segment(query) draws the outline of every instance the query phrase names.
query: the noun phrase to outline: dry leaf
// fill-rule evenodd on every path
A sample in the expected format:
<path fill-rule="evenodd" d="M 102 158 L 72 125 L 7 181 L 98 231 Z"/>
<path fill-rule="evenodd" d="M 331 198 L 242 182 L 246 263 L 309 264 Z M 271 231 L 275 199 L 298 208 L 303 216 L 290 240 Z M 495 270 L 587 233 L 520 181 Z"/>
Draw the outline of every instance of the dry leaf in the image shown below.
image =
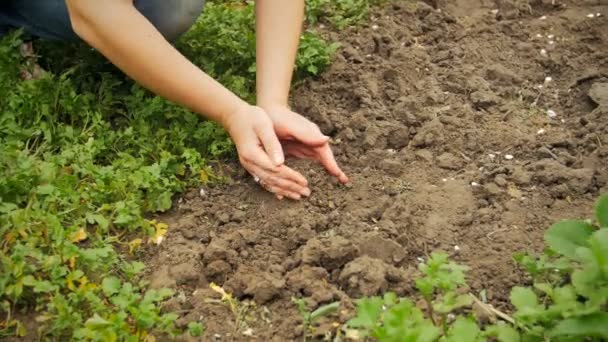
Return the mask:
<path fill-rule="evenodd" d="M 87 239 L 87 234 L 84 228 L 82 228 L 77 231 L 71 234 L 70 236 L 70 240 L 75 243 L 80 242 Z"/>
<path fill-rule="evenodd" d="M 143 241 L 141 238 L 136 238 L 128 243 L 129 247 L 129 254 L 133 254 L 141 245 Z"/>
<path fill-rule="evenodd" d="M 149 222 L 155 227 L 155 232 L 154 236 L 150 238 L 149 243 L 153 243 L 157 245 L 160 245 L 164 239 L 168 229 L 168 225 L 164 223 L 160 222 L 155 221 L 157 220 L 153 220 Z"/>

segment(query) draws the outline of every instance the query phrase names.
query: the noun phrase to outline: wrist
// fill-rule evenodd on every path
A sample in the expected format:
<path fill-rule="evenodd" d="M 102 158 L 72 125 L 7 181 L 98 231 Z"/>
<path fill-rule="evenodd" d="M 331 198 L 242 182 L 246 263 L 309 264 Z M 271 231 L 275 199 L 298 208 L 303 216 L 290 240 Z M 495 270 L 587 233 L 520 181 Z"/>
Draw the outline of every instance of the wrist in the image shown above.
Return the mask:
<path fill-rule="evenodd" d="M 230 132 L 230 128 L 235 120 L 239 120 L 238 118 L 248 111 L 251 105 L 238 98 L 226 108 L 220 115 L 218 122 L 226 131 Z"/>
<path fill-rule="evenodd" d="M 277 107 L 285 108 L 289 108 L 288 99 L 285 97 L 272 97 L 258 96 L 257 99 L 257 104 L 259 107 L 266 108 L 279 108 Z"/>

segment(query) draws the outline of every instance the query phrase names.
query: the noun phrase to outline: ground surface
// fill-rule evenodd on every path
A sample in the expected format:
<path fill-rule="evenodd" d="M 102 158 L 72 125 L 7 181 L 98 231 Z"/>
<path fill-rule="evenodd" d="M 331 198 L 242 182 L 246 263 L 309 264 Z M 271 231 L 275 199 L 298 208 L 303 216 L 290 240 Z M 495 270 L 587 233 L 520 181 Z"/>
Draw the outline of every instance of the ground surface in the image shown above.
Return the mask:
<path fill-rule="evenodd" d="M 206 189 L 202 198 L 197 190 L 185 195 L 172 213 L 159 218 L 172 226 L 163 245 L 150 251 L 148 262 L 153 286 L 175 286 L 182 294 L 168 303 L 165 308 L 181 312 L 179 323 L 201 318 L 207 328 L 205 339 L 283 341 L 301 338 L 300 318 L 291 296 L 307 298 L 310 308 L 340 299 L 344 312 L 331 319 L 342 323 L 352 312 L 353 299 L 363 295 L 373 295 L 389 290 L 405 296 L 411 292 L 417 261 L 433 250 L 449 251 L 455 260 L 470 265 L 469 282 L 474 291 L 486 290 L 489 302 L 508 311 L 509 289 L 523 279 L 511 257 L 514 252 L 542 249 L 542 233 L 555 219 L 589 217 L 597 194 L 608 191 L 608 3 L 600 1 L 563 1 L 461 0 L 438 2 L 439 11 L 423 3 L 413 6 L 409 1 L 379 9 L 366 27 L 328 34 L 343 45 L 334 65 L 319 78 L 301 85 L 293 94 L 294 108 L 318 123 L 324 132 L 333 136 L 338 159 L 353 181 L 348 187 L 339 186 L 318 167 L 305 161 L 290 162 L 312 182 L 313 196 L 300 202 L 278 201 L 233 167 L 225 166 L 224 172 L 235 180 L 233 185 Z M 218 283 L 244 301 L 253 299 L 258 305 L 242 317 L 247 326 L 237 330 L 234 316 L 227 306 L 213 301 L 219 297 L 207 287 L 210 282 Z M 587 14 L 600 12 L 602 16 L 591 18 Z M 332 330 L 330 324 L 316 331 Z"/>

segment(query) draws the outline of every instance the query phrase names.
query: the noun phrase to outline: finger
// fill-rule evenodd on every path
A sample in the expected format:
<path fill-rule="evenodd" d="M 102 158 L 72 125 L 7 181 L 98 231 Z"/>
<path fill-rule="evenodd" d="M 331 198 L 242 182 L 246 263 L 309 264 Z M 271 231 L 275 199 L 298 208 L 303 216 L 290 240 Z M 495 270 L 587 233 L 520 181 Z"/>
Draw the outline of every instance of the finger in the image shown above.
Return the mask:
<path fill-rule="evenodd" d="M 329 173 L 337 178 L 342 184 L 348 183 L 348 178 L 344 172 L 340 168 L 337 163 L 329 145 L 319 148 L 319 161 L 326 169 Z"/>
<path fill-rule="evenodd" d="M 265 189 L 279 196 L 282 196 L 290 198 L 295 200 L 299 200 L 303 197 L 299 193 L 295 192 L 288 191 L 284 189 L 282 189 L 276 186 L 268 184 L 265 184 Z"/>
<path fill-rule="evenodd" d="M 257 144 L 252 144 L 252 146 L 248 146 L 245 150 L 239 152 L 240 161 L 243 166 L 248 165 L 254 165 L 263 169 L 268 170 L 272 170 L 278 168 L 271 160 L 266 152 Z M 245 168 L 249 170 L 246 166 Z"/>
<path fill-rule="evenodd" d="M 309 188 L 285 179 L 278 177 L 273 177 L 268 180 L 268 184 L 272 185 L 289 192 L 298 193 L 302 196 L 309 197 L 311 192 Z"/>
<path fill-rule="evenodd" d="M 293 129 L 291 133 L 295 139 L 300 141 L 305 144 L 311 146 L 321 146 L 329 141 L 330 138 L 322 133 L 317 125 L 302 117 L 302 123 L 293 127 Z"/>
<path fill-rule="evenodd" d="M 282 147 L 280 142 L 271 124 L 263 125 L 256 128 L 256 132 L 266 152 L 276 167 L 284 163 L 284 156 Z"/>
<path fill-rule="evenodd" d="M 300 173 L 285 165 L 281 165 L 280 167 L 272 170 L 272 173 L 282 178 L 295 182 L 300 185 L 306 187 L 308 186 L 308 182 L 304 176 Z"/>
<path fill-rule="evenodd" d="M 284 151 L 288 154 L 294 156 L 298 158 L 307 159 L 314 159 L 317 154 L 315 150 L 308 146 L 304 146 L 300 143 L 295 142 L 293 143 L 284 143 Z"/>
<path fill-rule="evenodd" d="M 282 190 L 281 194 L 286 193 L 297 193 L 301 195 L 308 196 L 310 195 L 310 189 L 307 188 L 307 186 L 296 182 L 291 179 L 282 177 L 279 173 L 273 173 L 263 169 L 255 165 L 248 165 L 248 170 L 255 176 L 259 177 L 264 183 L 272 186 Z"/>

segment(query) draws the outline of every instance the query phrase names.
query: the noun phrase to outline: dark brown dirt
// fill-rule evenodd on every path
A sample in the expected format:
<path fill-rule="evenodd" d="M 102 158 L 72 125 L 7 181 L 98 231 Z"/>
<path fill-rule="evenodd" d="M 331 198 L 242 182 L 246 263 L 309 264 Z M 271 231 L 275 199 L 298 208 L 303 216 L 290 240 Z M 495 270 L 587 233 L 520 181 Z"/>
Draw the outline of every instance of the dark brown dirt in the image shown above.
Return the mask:
<path fill-rule="evenodd" d="M 438 10 L 425 3 L 403 2 L 378 9 L 366 27 L 327 34 L 344 45 L 333 66 L 318 79 L 306 82 L 293 92 L 294 109 L 316 121 L 324 132 L 333 136 L 336 155 L 353 182 L 348 186 L 338 185 L 317 166 L 305 161 L 288 161 L 309 178 L 314 194 L 302 202 L 278 201 L 241 173 L 225 171 L 234 181 L 232 185 L 206 189 L 203 197 L 197 190 L 181 198 L 176 210 L 160 219 L 172 227 L 165 242 L 149 254 L 152 286 L 175 286 L 182 294 L 167 304 L 167 309 L 182 312 L 179 324 L 201 318 L 207 328 L 204 340 L 293 340 L 302 337 L 301 320 L 291 297 L 305 297 L 310 309 L 339 299 L 343 310 L 316 329 L 319 334 L 330 334 L 353 313 L 353 299 L 392 290 L 401 295 L 412 294 L 417 262 L 433 250 L 448 251 L 456 261 L 472 266 L 468 279 L 473 292 L 485 290 L 491 303 L 507 311 L 510 287 L 525 280 L 511 258 L 515 251 L 539 251 L 544 230 L 558 219 L 589 217 L 597 194 L 608 191 L 608 2 L 597 1 L 505 0 L 437 1 Z M 242 326 L 235 328 L 235 317 L 207 285 L 215 281 L 250 306 L 243 305 Z M 600 17 L 588 18 L 587 14 L 600 12 Z"/>

